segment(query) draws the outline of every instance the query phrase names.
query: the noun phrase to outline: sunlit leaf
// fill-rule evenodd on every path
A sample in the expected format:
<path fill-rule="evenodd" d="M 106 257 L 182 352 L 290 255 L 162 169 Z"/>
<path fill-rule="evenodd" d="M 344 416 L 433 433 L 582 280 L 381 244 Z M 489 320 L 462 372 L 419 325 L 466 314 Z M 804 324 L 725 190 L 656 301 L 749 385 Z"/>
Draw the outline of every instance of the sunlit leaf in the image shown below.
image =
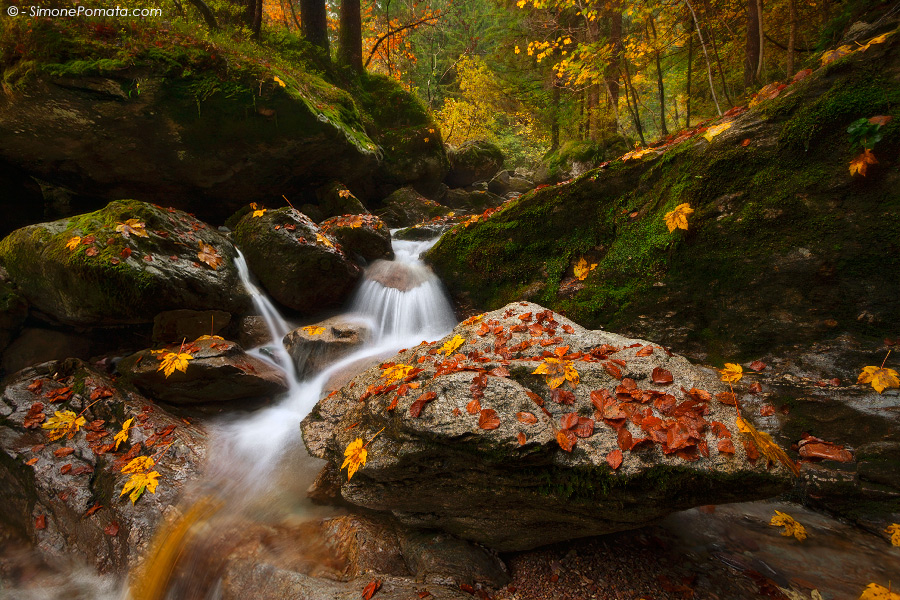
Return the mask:
<path fill-rule="evenodd" d="M 256 203 L 251 203 L 250 206 L 252 210 L 252 217 L 257 218 L 262 217 L 268 209 L 263 208 L 259 209 Z"/>
<path fill-rule="evenodd" d="M 869 583 L 859 598 L 859 600 L 900 600 L 900 594 L 893 592 L 889 589 L 875 583 Z"/>
<path fill-rule="evenodd" d="M 135 218 L 126 220 L 124 223 L 118 223 L 115 230 L 127 239 L 130 235 L 134 235 L 138 237 L 149 237 L 149 235 L 146 231 L 144 223 Z"/>
<path fill-rule="evenodd" d="M 146 471 L 155 465 L 155 462 L 153 458 L 148 456 L 138 456 L 129 461 L 121 470 L 122 473 L 138 473 Z"/>
<path fill-rule="evenodd" d="M 578 280 L 583 281 L 592 270 L 597 267 L 597 263 L 588 263 L 583 256 L 579 260 L 574 267 L 574 275 Z"/>
<path fill-rule="evenodd" d="M 561 386 L 564 381 L 568 380 L 573 388 L 577 386 L 579 382 L 579 375 L 572 361 L 561 358 L 547 357 L 543 361 L 531 374 L 535 374 L 544 375 L 546 383 L 551 389 L 555 389 Z"/>
<path fill-rule="evenodd" d="M 900 547 L 900 524 L 894 523 L 885 528 L 885 532 L 891 534 L 891 541 L 892 545 Z"/>
<path fill-rule="evenodd" d="M 186 372 L 189 360 L 193 359 L 193 355 L 186 353 L 182 353 L 168 352 L 162 356 L 160 364 L 157 371 L 163 371 L 166 378 L 173 374 L 177 370 L 182 372 Z"/>
<path fill-rule="evenodd" d="M 900 378 L 898 378 L 898 372 L 893 369 L 873 366 L 866 366 L 860 374 L 857 383 L 862 384 L 870 383 L 875 390 L 880 394 L 887 388 L 895 388 L 900 387 Z"/>
<path fill-rule="evenodd" d="M 74 412 L 67 410 L 65 411 L 56 411 L 53 417 L 49 418 L 42 426 L 43 429 L 49 429 L 48 436 L 51 441 L 55 441 L 67 436 L 71 440 L 82 426 L 86 425 L 85 417 L 76 415 Z"/>
<path fill-rule="evenodd" d="M 120 444 L 128 441 L 129 431 L 134 421 L 134 418 L 130 418 L 122 424 L 122 429 L 114 436 L 115 446 L 114 451 L 117 451 Z"/>
<path fill-rule="evenodd" d="M 739 381 L 743 376 L 743 370 L 741 365 L 733 363 L 725 363 L 725 368 L 720 370 L 721 378 L 723 382 L 731 383 Z"/>
<path fill-rule="evenodd" d="M 325 330 L 324 326 L 311 325 L 302 327 L 303 331 L 312 336 L 317 336 L 323 334 Z"/>
<path fill-rule="evenodd" d="M 406 378 L 415 367 L 413 365 L 401 364 L 403 363 L 389 366 L 383 370 L 381 377 L 385 379 L 387 383 L 391 383 L 400 381 Z"/>
<path fill-rule="evenodd" d="M 770 521 L 770 525 L 774 526 L 785 527 L 781 534 L 786 537 L 794 537 L 801 542 L 807 538 L 807 534 L 805 528 L 792 517 L 789 515 L 776 510 L 774 515 Z"/>
<path fill-rule="evenodd" d="M 199 241 L 199 250 L 197 254 L 199 260 L 216 270 L 223 264 L 224 260 L 217 252 L 215 248 L 210 245 Z"/>
<path fill-rule="evenodd" d="M 767 433 L 758 431 L 748 422 L 738 416 L 736 419 L 736 425 L 740 431 L 750 437 L 762 454 L 766 457 L 768 465 L 779 462 L 789 469 L 795 477 L 799 477 L 800 473 L 800 469 L 774 441 Z"/>
<path fill-rule="evenodd" d="M 867 148 L 858 156 L 851 160 L 849 167 L 851 176 L 858 174 L 864 177 L 866 176 L 868 164 L 878 164 L 878 162 L 871 150 Z"/>
<path fill-rule="evenodd" d="M 66 244 L 66 248 L 70 250 L 74 250 L 80 245 L 82 238 L 79 236 L 75 236 L 70 238 Z"/>
<path fill-rule="evenodd" d="M 664 219 L 670 233 L 678 229 L 688 230 L 688 216 L 694 213 L 694 210 L 690 207 L 689 203 L 682 203 L 673 210 L 665 214 Z"/>
<path fill-rule="evenodd" d="M 442 347 L 437 352 L 442 353 L 449 357 L 457 351 L 457 349 L 466 341 L 459 335 L 455 335 L 453 338 L 444 343 Z"/>
<path fill-rule="evenodd" d="M 123 487 L 120 496 L 129 493 L 130 499 L 133 505 L 145 490 L 155 494 L 158 483 L 159 472 L 154 471 L 147 473 L 137 473 L 133 474 Z"/>
<path fill-rule="evenodd" d="M 707 130 L 702 136 L 710 142 L 717 136 L 728 129 L 732 126 L 733 122 L 724 123 L 710 127 Z"/>

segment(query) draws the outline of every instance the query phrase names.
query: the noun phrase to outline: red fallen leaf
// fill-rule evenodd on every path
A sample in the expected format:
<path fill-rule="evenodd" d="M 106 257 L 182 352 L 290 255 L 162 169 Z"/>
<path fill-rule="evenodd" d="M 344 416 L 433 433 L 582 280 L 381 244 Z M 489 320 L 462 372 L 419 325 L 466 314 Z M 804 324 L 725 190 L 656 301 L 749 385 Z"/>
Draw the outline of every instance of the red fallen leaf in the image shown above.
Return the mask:
<path fill-rule="evenodd" d="M 46 514 L 40 514 L 35 519 L 35 530 L 42 530 L 46 528 Z"/>
<path fill-rule="evenodd" d="M 497 429 L 500 425 L 500 419 L 496 412 L 492 409 L 483 409 L 480 413 L 478 426 L 482 429 L 489 430 Z"/>
<path fill-rule="evenodd" d="M 748 146 L 751 142 L 751 140 L 750 138 L 746 138 L 741 142 L 741 146 L 744 147 Z"/>
<path fill-rule="evenodd" d="M 590 394 L 590 398 L 593 405 L 598 411 L 603 411 L 607 404 L 611 404 L 615 402 L 608 390 L 604 389 L 592 391 Z"/>
<path fill-rule="evenodd" d="M 380 589 L 382 584 L 381 580 L 377 579 L 374 579 L 367 584 L 363 590 L 362 595 L 362 600 L 371 600 L 375 593 Z"/>
<path fill-rule="evenodd" d="M 470 594 L 474 595 L 475 593 L 475 588 L 469 584 L 461 583 L 459 586 L 461 590 Z"/>
<path fill-rule="evenodd" d="M 681 390 L 686 396 L 698 402 L 708 402 L 712 400 L 712 396 L 709 392 L 693 387 L 689 390 L 685 390 L 682 386 Z"/>
<path fill-rule="evenodd" d="M 419 397 L 410 407 L 410 416 L 413 418 L 418 418 L 426 403 L 433 400 L 438 396 L 434 391 L 420 395 Z"/>
<path fill-rule="evenodd" d="M 72 464 L 64 464 L 60 469 L 60 473 L 63 474 L 68 474 L 72 469 Z"/>
<path fill-rule="evenodd" d="M 767 364 L 758 360 L 753 362 L 749 366 L 750 370 L 759 372 L 764 370 L 767 368 Z"/>
<path fill-rule="evenodd" d="M 46 445 L 44 444 L 37 444 L 31 448 L 31 452 L 36 453 L 37 453 L 44 449 Z"/>
<path fill-rule="evenodd" d="M 106 386 L 99 386 L 92 391 L 90 395 L 91 401 L 95 401 L 99 399 L 105 398 L 112 397 L 114 393 L 112 389 Z"/>
<path fill-rule="evenodd" d="M 121 250 L 120 255 L 123 259 L 127 259 L 131 256 L 132 252 L 131 248 L 126 247 Z"/>
<path fill-rule="evenodd" d="M 797 72 L 791 81 L 795 83 L 803 79 L 808 76 L 812 73 L 812 69 L 805 69 Z"/>
<path fill-rule="evenodd" d="M 818 459 L 833 460 L 839 462 L 852 462 L 853 458 L 852 454 L 840 445 L 822 440 L 813 436 L 806 435 L 799 443 L 799 453 L 802 458 L 809 459 Z"/>
<path fill-rule="evenodd" d="M 518 412 L 516 415 L 516 419 L 520 422 L 524 424 L 533 424 L 537 423 L 537 417 L 533 413 L 527 412 Z"/>
<path fill-rule="evenodd" d="M 561 428 L 566 430 L 573 429 L 578 423 L 578 418 L 579 418 L 577 413 L 571 412 L 573 413 L 568 413 L 562 417 L 561 422 Z"/>
<path fill-rule="evenodd" d="M 621 369 L 616 365 L 608 361 L 603 363 L 603 367 L 607 372 L 611 376 L 616 379 L 621 379 L 622 377 Z"/>
<path fill-rule="evenodd" d="M 526 435 L 522 432 L 518 432 L 517 437 L 518 443 L 520 446 L 525 444 L 527 442 Z"/>
<path fill-rule="evenodd" d="M 568 452 L 572 451 L 577 441 L 575 434 L 570 429 L 561 429 L 556 434 L 556 439 L 559 445 L 564 451 Z"/>
<path fill-rule="evenodd" d="M 34 379 L 27 387 L 28 390 L 35 394 L 39 394 L 41 390 L 43 383 L 43 379 Z"/>
<path fill-rule="evenodd" d="M 40 402 L 35 402 L 30 408 L 23 420 L 24 427 L 33 429 L 39 427 L 46 419 L 46 415 L 42 412 L 44 408 L 44 404 Z"/>
<path fill-rule="evenodd" d="M 93 257 L 98 255 L 99 251 L 96 247 L 92 246 L 85 251 L 85 255 L 89 257 Z"/>
<path fill-rule="evenodd" d="M 38 462 L 39 458 L 40 457 L 34 457 L 24 462 L 27 466 L 32 466 Z"/>
<path fill-rule="evenodd" d="M 622 463 L 623 459 L 622 450 L 616 449 L 609 453 L 606 459 L 609 466 L 614 470 L 618 469 Z"/>
<path fill-rule="evenodd" d="M 587 438 L 592 436 L 594 431 L 594 420 L 586 417 L 579 417 L 576 426 L 572 430 L 578 438 Z"/>
<path fill-rule="evenodd" d="M 718 421 L 714 421 L 710 423 L 714 435 L 718 438 L 731 438 L 731 433 L 729 429 L 728 429 L 726 425 Z"/>
<path fill-rule="evenodd" d="M 457 417 L 461 415 L 461 412 L 458 407 L 454 407 L 452 414 Z"/>
<path fill-rule="evenodd" d="M 63 457 L 68 456 L 74 453 L 74 448 L 70 447 L 63 447 L 58 449 L 53 452 L 54 455 L 59 458 Z"/>
<path fill-rule="evenodd" d="M 143 260 L 147 262 L 151 262 L 153 261 L 153 257 L 150 255 L 145 255 L 144 257 L 143 255 Z"/>
<path fill-rule="evenodd" d="M 72 476 L 77 476 L 94 472 L 94 468 L 89 465 L 83 465 L 72 470 L 71 473 Z"/>
<path fill-rule="evenodd" d="M 617 441 L 620 448 L 625 451 L 631 450 L 634 446 L 634 442 L 632 434 L 628 430 L 627 428 L 623 427 L 618 430 L 617 435 Z"/>
<path fill-rule="evenodd" d="M 664 415 L 669 415 L 676 408 L 677 400 L 674 396 L 667 394 L 654 400 L 653 404 L 660 413 Z"/>
<path fill-rule="evenodd" d="M 657 367 L 653 369 L 651 376 L 651 380 L 655 383 L 659 385 L 667 385 L 673 383 L 674 380 L 671 372 L 667 370 L 660 367 Z"/>
<path fill-rule="evenodd" d="M 109 260 L 110 263 L 114 265 L 118 265 L 121 262 L 119 258 L 115 257 L 111 257 Z"/>
<path fill-rule="evenodd" d="M 530 322 L 532 319 L 532 315 L 532 312 L 522 313 L 517 318 L 522 321 L 525 322 Z"/>
<path fill-rule="evenodd" d="M 760 416 L 771 416 L 775 414 L 775 408 L 772 404 L 768 404 L 760 406 Z"/>
<path fill-rule="evenodd" d="M 653 351 L 653 345 L 647 345 L 642 348 L 635 353 L 635 357 L 646 357 L 652 355 Z"/>
<path fill-rule="evenodd" d="M 489 375 L 497 377 L 509 377 L 510 373 L 507 368 L 500 366 L 502 367 L 497 367 L 488 372 Z"/>
<path fill-rule="evenodd" d="M 88 245 L 92 244 L 96 241 L 96 237 L 93 235 L 89 235 L 82 238 L 82 239 L 81 243 L 84 245 Z"/>
<path fill-rule="evenodd" d="M 762 387 L 760 383 L 758 382 L 754 382 L 749 388 L 749 392 L 754 394 L 759 393 L 762 391 Z"/>
<path fill-rule="evenodd" d="M 885 115 L 880 115 L 869 118 L 869 123 L 881 126 L 885 125 L 891 121 L 893 117 Z"/>
<path fill-rule="evenodd" d="M 481 405 L 478 399 L 473 399 L 466 405 L 466 410 L 469 414 L 473 414 L 480 413 L 481 409 Z"/>
<path fill-rule="evenodd" d="M 745 450 L 747 458 L 750 462 L 755 462 L 759 459 L 760 455 L 759 451 L 756 446 L 752 441 L 748 440 L 743 440 L 743 443 Z"/>
<path fill-rule="evenodd" d="M 833 386 L 836 387 L 840 386 L 841 382 L 839 378 L 834 378 L 830 380 L 829 379 L 828 383 Z"/>
<path fill-rule="evenodd" d="M 732 406 L 736 406 L 737 402 L 736 395 L 731 392 L 722 392 L 715 395 L 716 399 L 723 404 Z"/>
<path fill-rule="evenodd" d="M 83 516 L 84 518 L 88 517 L 92 515 L 104 507 L 98 502 L 93 505 Z"/>
<path fill-rule="evenodd" d="M 565 333 L 570 334 L 574 334 L 574 328 L 569 325 L 562 325 L 562 328 Z"/>
<path fill-rule="evenodd" d="M 119 531 L 119 524 L 115 521 L 111 521 L 104 529 L 104 533 L 110 536 L 116 536 Z"/>
<path fill-rule="evenodd" d="M 575 401 L 575 396 L 573 392 L 568 390 L 563 390 L 559 388 L 551 390 L 551 399 L 555 402 L 562 405 L 573 405 Z"/>
<path fill-rule="evenodd" d="M 704 457 L 709 458 L 710 455 L 708 445 L 706 441 L 702 440 L 696 445 L 699 451 Z"/>

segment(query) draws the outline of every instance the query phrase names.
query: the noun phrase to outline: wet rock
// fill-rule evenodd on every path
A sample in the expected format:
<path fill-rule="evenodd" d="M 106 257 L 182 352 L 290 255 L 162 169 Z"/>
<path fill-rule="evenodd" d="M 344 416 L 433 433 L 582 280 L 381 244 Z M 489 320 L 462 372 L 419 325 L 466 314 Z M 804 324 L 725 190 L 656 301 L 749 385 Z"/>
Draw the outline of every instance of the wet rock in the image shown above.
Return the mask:
<path fill-rule="evenodd" d="M 395 289 L 402 292 L 412 290 L 428 280 L 429 272 L 425 269 L 414 269 L 399 267 L 390 261 L 378 261 L 367 267 L 367 279 L 377 282 L 386 287 Z"/>
<path fill-rule="evenodd" d="M 535 184 L 528 180 L 510 173 L 510 171 L 502 170 L 495 175 L 488 185 L 488 191 L 498 196 L 504 197 L 511 192 L 522 194 L 535 188 Z"/>
<path fill-rule="evenodd" d="M 391 228 L 400 228 L 409 227 L 432 219 L 436 217 L 444 216 L 451 212 L 449 208 L 443 206 L 424 197 L 411 187 L 405 187 L 394 192 L 382 201 L 382 207 L 374 212 Z"/>
<path fill-rule="evenodd" d="M 510 580 L 504 564 L 496 556 L 473 544 L 441 532 L 401 529 L 399 534 L 401 551 L 410 571 L 415 574 L 418 581 L 455 585 L 466 584 L 471 586 L 480 585 L 496 588 L 506 584 Z"/>
<path fill-rule="evenodd" d="M 586 329 L 537 305 L 522 302 L 461 323 L 448 338 L 433 345 L 419 345 L 358 376 L 335 395 L 319 403 L 302 424 L 303 438 L 311 454 L 341 465 L 347 445 L 356 438 L 369 439 L 385 428 L 368 446 L 368 462 L 348 481 L 342 481 L 341 494 L 346 501 L 369 509 L 391 512 L 402 524 L 436 529 L 501 550 L 518 550 L 564 540 L 637 528 L 686 507 L 769 497 L 791 488 L 790 476 L 784 467 L 751 462 L 734 421 L 734 409 L 716 400 L 681 391 L 696 388 L 715 394 L 728 391 L 715 374 L 644 341 Z M 398 396 L 395 410 L 385 410 L 399 391 L 384 392 L 388 380 L 382 377 L 393 362 L 423 369 L 407 376 L 420 387 Z M 551 393 L 546 377 L 532 373 L 543 364 L 553 368 L 553 361 L 543 362 L 545 352 L 578 371 L 577 386 L 566 383 Z M 441 354 L 437 347 L 458 334 L 465 344 Z M 453 350 L 463 357 L 446 358 Z M 616 459 L 623 447 L 621 467 Z"/>
<path fill-rule="evenodd" d="M 183 310 L 167 311 L 155 316 L 152 337 L 153 341 L 171 343 L 197 339 L 203 335 L 217 335 L 228 326 L 231 320 L 231 313 L 215 310 L 201 311 Z"/>
<path fill-rule="evenodd" d="M 300 375 L 317 372 L 332 363 L 356 350 L 371 338 L 372 334 L 370 327 L 366 323 L 339 316 L 311 325 L 297 328 L 286 335 L 283 342 L 288 352 L 294 361 Z"/>
<path fill-rule="evenodd" d="M 49 318 L 70 325 L 103 326 L 152 322 L 157 313 L 176 309 L 242 311 L 248 307 L 249 299 L 240 283 L 235 263 L 236 253 L 231 243 L 216 231 L 186 213 L 131 200 L 111 202 L 101 210 L 68 219 L 33 225 L 17 230 L 0 242 L 0 259 L 20 292 L 35 309 Z M 131 218 L 142 226 L 122 232 L 116 229 Z M 215 269 L 198 255 L 202 244 L 209 249 L 204 259 L 217 265 Z"/>
<path fill-rule="evenodd" d="M 500 206 L 504 200 L 499 196 L 490 192 L 480 190 L 470 191 L 459 189 L 454 189 L 449 191 L 442 204 L 456 210 L 464 210 L 479 213 L 487 209 Z"/>
<path fill-rule="evenodd" d="M 28 314 L 28 305 L 24 298 L 20 295 L 4 269 L 0 265 L 0 354 L 18 334 Z"/>
<path fill-rule="evenodd" d="M 124 358 L 117 367 L 122 377 L 152 397 L 173 404 L 222 403 L 240 400 L 252 400 L 267 399 L 287 391 L 288 387 L 282 372 L 266 362 L 245 353 L 236 343 L 220 339 L 210 338 L 195 341 L 183 346 L 175 345 L 165 348 L 163 352 L 147 349 Z M 176 370 L 167 378 L 159 368 L 161 359 L 167 352 L 188 353 L 193 357 L 188 363 L 185 372 Z"/>
<path fill-rule="evenodd" d="M 245 255 L 249 267 L 272 297 L 283 305 L 306 314 L 341 305 L 352 292 L 362 273 L 360 267 L 350 260 L 332 238 L 325 233 L 305 215 L 291 208 L 283 208 L 269 211 L 258 217 L 248 214 L 241 219 L 234 230 L 234 239 Z"/>
<path fill-rule="evenodd" d="M 343 215 L 367 215 L 369 212 L 362 203 L 348 188 L 338 181 L 333 181 L 316 189 L 316 195 L 320 212 L 327 218 L 335 217 Z"/>
<path fill-rule="evenodd" d="M 459 188 L 471 185 L 477 181 L 487 181 L 503 167 L 504 157 L 500 148 L 488 141 L 473 141 L 465 143 L 456 149 L 450 149 L 447 154 L 450 164 L 450 170 L 447 174 L 445 181 L 450 188 Z"/>
<path fill-rule="evenodd" d="M 391 235 L 385 223 L 379 218 L 372 215 L 355 214 L 329 218 L 320 224 L 321 229 L 334 238 L 343 248 L 348 253 L 362 257 L 367 262 L 379 259 L 389 259 L 393 257 L 393 251 L 391 247 Z"/>
<path fill-rule="evenodd" d="M 53 360 L 72 358 L 88 359 L 91 354 L 92 345 L 90 338 L 82 333 L 78 333 L 41 328 L 30 327 L 22 330 L 20 334 L 9 346 L 3 355 L 2 370 L 7 373 L 13 373 L 29 366 Z"/>
<path fill-rule="evenodd" d="M 269 330 L 264 318 L 259 315 L 246 315 L 232 321 L 226 336 L 230 339 L 235 339 L 240 347 L 249 349 L 258 347 L 273 341 Z"/>
<path fill-rule="evenodd" d="M 441 235 L 450 228 L 450 224 L 437 224 L 425 223 L 402 229 L 394 233 L 392 237 L 397 240 L 412 241 L 425 241 L 433 239 Z"/>
<path fill-rule="evenodd" d="M 158 522 L 176 503 L 185 482 L 196 476 L 205 454 L 205 433 L 195 425 L 186 424 L 143 396 L 120 388 L 107 376 L 74 359 L 45 363 L 19 372 L 3 392 L 0 407 L 0 496 L 5 519 L 26 535 L 45 560 L 59 562 L 78 554 L 102 572 L 123 572 L 135 564 L 148 547 Z M 119 471 L 131 456 L 156 456 L 152 469 L 160 474 L 155 493 L 146 492 L 133 504 L 119 493 L 131 476 Z M 41 427 L 55 411 L 68 411 L 84 416 L 85 424 L 71 436 L 53 441 L 47 436 L 50 431 Z M 115 451 L 113 437 L 130 417 L 135 419 L 127 440 Z M 59 402 L 46 396 L 57 390 Z"/>

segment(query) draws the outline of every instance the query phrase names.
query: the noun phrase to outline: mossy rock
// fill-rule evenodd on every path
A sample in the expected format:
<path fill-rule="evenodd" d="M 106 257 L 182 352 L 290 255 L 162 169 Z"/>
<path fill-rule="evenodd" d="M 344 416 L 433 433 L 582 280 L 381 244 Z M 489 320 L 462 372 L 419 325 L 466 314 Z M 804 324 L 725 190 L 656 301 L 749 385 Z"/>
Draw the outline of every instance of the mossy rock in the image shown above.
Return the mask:
<path fill-rule="evenodd" d="M 879 339 L 900 330 L 900 177 L 895 158 L 900 152 L 900 35 L 825 67 L 733 121 L 731 128 L 709 141 L 698 135 L 660 153 L 591 171 L 569 183 L 540 189 L 513 201 L 489 218 L 448 232 L 426 257 L 459 302 L 490 310 L 520 298 L 539 302 L 586 324 L 651 337 L 697 357 L 717 361 L 750 358 L 784 345 L 805 344 L 845 333 Z M 855 119 L 881 114 L 894 116 L 874 152 L 880 161 L 863 177 L 851 177 L 847 166 L 856 153 L 845 130 Z M 693 208 L 688 230 L 667 231 L 664 215 L 684 202 Z M 597 266 L 580 281 L 574 275 L 574 266 L 582 259 Z"/>
<path fill-rule="evenodd" d="M 445 183 L 452 188 L 464 187 L 469 186 L 478 181 L 488 181 L 504 166 L 505 158 L 501 149 L 493 143 L 484 140 L 468 141 L 458 148 L 452 148 L 447 152 L 450 165 L 450 170 L 445 179 Z"/>
<path fill-rule="evenodd" d="M 341 246 L 344 250 L 352 255 L 357 255 L 368 262 L 380 259 L 393 259 L 393 251 L 391 247 L 391 235 L 389 229 L 381 219 L 372 215 L 349 214 L 328 219 L 320 224 L 322 230 L 333 237 Z"/>
<path fill-rule="evenodd" d="M 566 142 L 562 147 L 544 156 L 535 174 L 535 182 L 540 184 L 549 183 L 555 183 L 580 175 L 604 162 L 613 160 L 627 152 L 630 146 L 624 137 L 617 135 L 611 135 L 600 141 L 583 140 Z"/>
<path fill-rule="evenodd" d="M 449 189 L 441 204 L 455 210 L 464 210 L 479 213 L 490 208 L 495 208 L 500 206 L 504 202 L 503 198 L 493 193 L 482 190 L 468 191 L 461 189 Z"/>
<path fill-rule="evenodd" d="M 249 299 L 241 284 L 235 264 L 236 253 L 232 244 L 209 226 L 186 213 L 133 200 L 119 200 L 111 203 L 101 210 L 67 219 L 33 225 L 16 230 L 0 242 L 0 260 L 19 290 L 33 307 L 53 320 L 72 325 L 103 326 L 152 322 L 156 313 L 176 309 L 242 311 L 249 307 Z M 116 228 L 130 219 L 137 219 L 146 237 L 133 233 L 127 237 Z M 213 248 L 208 260 L 217 264 L 215 269 L 198 256 L 201 243 Z"/>
<path fill-rule="evenodd" d="M 316 189 L 316 197 L 318 201 L 318 208 L 325 218 L 337 217 L 344 215 L 365 215 L 370 214 L 363 204 L 348 188 L 338 181 L 333 181 Z"/>
<path fill-rule="evenodd" d="M 305 314 L 311 314 L 326 309 L 341 306 L 353 290 L 363 271 L 345 253 L 335 240 L 321 229 L 307 216 L 291 207 L 267 211 L 260 216 L 249 214 L 243 217 L 234 230 L 234 240 L 241 249 L 251 270 L 274 299 L 285 306 Z"/>
<path fill-rule="evenodd" d="M 374 212 L 389 226 L 393 228 L 399 228 L 410 227 L 437 217 L 447 216 L 452 210 L 424 197 L 411 187 L 406 187 L 397 190 L 383 200 L 381 207 Z"/>

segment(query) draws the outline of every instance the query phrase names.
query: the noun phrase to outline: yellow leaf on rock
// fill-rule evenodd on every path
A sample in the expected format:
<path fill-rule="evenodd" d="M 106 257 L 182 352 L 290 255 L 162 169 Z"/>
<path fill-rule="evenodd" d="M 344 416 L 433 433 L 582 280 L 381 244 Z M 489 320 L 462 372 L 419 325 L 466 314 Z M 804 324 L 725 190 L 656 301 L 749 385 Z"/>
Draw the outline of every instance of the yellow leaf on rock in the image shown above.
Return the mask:
<path fill-rule="evenodd" d="M 325 330 L 324 326 L 309 325 L 311 326 L 305 326 L 301 329 L 309 335 L 315 336 L 323 334 Z"/>
<path fill-rule="evenodd" d="M 865 151 L 850 161 L 849 169 L 852 176 L 858 174 L 864 177 L 866 176 L 867 166 L 871 164 L 878 164 L 878 162 L 871 150 L 865 148 Z"/>
<path fill-rule="evenodd" d="M 800 473 L 799 467 L 790 458 L 774 441 L 767 433 L 758 431 L 748 422 L 738 416 L 735 421 L 739 430 L 751 438 L 759 450 L 766 458 L 768 466 L 778 461 L 791 471 L 795 477 L 799 477 Z"/>
<path fill-rule="evenodd" d="M 189 360 L 193 359 L 193 356 L 187 353 L 182 353 L 168 352 L 162 356 L 160 365 L 156 371 L 163 371 L 166 378 L 173 374 L 177 370 L 185 373 Z"/>
<path fill-rule="evenodd" d="M 465 343 L 465 339 L 458 335 L 456 335 L 451 339 L 449 340 L 437 351 L 443 353 L 448 357 L 455 353 L 458 348 Z"/>
<path fill-rule="evenodd" d="M 871 366 L 866 366 L 860 374 L 857 383 L 861 384 L 870 383 L 875 390 L 880 394 L 886 389 L 900 387 L 900 378 L 898 378 L 898 372 L 893 369 Z"/>
<path fill-rule="evenodd" d="M 74 412 L 68 410 L 64 411 L 56 411 L 53 416 L 42 425 L 42 429 L 49 429 L 48 436 L 51 441 L 55 441 L 67 436 L 70 439 L 78 432 L 80 427 L 86 425 L 86 421 L 84 417 L 76 415 Z"/>
<path fill-rule="evenodd" d="M 780 535 L 787 537 L 794 537 L 801 542 L 807 538 L 807 534 L 805 528 L 792 517 L 789 515 L 776 510 L 774 515 L 770 521 L 770 525 L 783 527 L 785 528 Z"/>
<path fill-rule="evenodd" d="M 334 248 L 334 245 L 328 238 L 321 234 L 317 233 L 316 236 L 317 242 L 321 243 L 328 247 L 333 248 Z"/>
<path fill-rule="evenodd" d="M 74 250 L 80 245 L 82 238 L 79 236 L 75 236 L 70 238 L 66 244 L 66 248 L 70 250 Z"/>
<path fill-rule="evenodd" d="M 348 198 L 352 195 L 350 191 L 346 189 L 340 189 L 338 193 L 339 197 L 344 198 Z"/>
<path fill-rule="evenodd" d="M 900 600 L 900 594 L 893 592 L 889 589 L 874 583 L 869 583 L 868 585 L 859 598 L 859 600 Z"/>
<path fill-rule="evenodd" d="M 252 217 L 257 218 L 263 216 L 267 210 L 266 208 L 259 209 L 255 202 L 250 204 L 252 211 Z"/>
<path fill-rule="evenodd" d="M 568 380 L 573 388 L 577 386 L 580 380 L 579 375 L 572 361 L 560 358 L 546 357 L 543 361 L 532 374 L 537 374 L 544 375 L 547 385 L 552 389 L 560 388 L 564 381 Z"/>
<path fill-rule="evenodd" d="M 120 496 L 130 492 L 129 497 L 133 505 L 145 490 L 155 494 L 158 483 L 159 472 L 154 471 L 147 473 L 134 473 L 129 480 L 123 487 Z"/>
<path fill-rule="evenodd" d="M 387 383 L 397 382 L 405 379 L 414 368 L 414 366 L 400 363 L 393 365 L 384 369 L 381 375 L 382 378 L 386 379 Z"/>
<path fill-rule="evenodd" d="M 146 471 L 155 465 L 155 462 L 153 458 L 148 456 L 138 456 L 130 461 L 130 462 L 121 469 L 121 473 L 138 473 Z"/>
<path fill-rule="evenodd" d="M 708 142 L 712 142 L 713 138 L 714 138 L 731 127 L 733 122 L 728 122 L 724 123 L 710 127 L 707 130 L 703 135 L 703 136 Z"/>
<path fill-rule="evenodd" d="M 124 237 L 127 238 L 132 234 L 138 237 L 149 237 L 149 234 L 146 232 L 144 223 L 135 218 L 126 220 L 124 223 L 119 223 L 114 229 Z"/>
<path fill-rule="evenodd" d="M 347 468 L 348 482 L 360 467 L 365 465 L 367 458 L 367 451 L 363 444 L 362 438 L 357 438 L 347 446 L 344 453 L 345 459 L 340 469 Z"/>
<path fill-rule="evenodd" d="M 224 262 L 224 259 L 219 255 L 214 247 L 201 241 L 199 244 L 198 259 L 215 270 Z"/>
<path fill-rule="evenodd" d="M 118 448 L 121 443 L 127 442 L 129 436 L 129 432 L 130 428 L 133 424 L 134 418 L 130 418 L 122 424 L 122 428 L 114 437 L 115 447 L 114 451 L 118 451 Z"/>
<path fill-rule="evenodd" d="M 826 65 L 852 53 L 855 51 L 853 47 L 849 45 L 843 45 L 836 49 L 824 53 L 821 58 L 822 67 Z"/>
<path fill-rule="evenodd" d="M 694 213 L 694 210 L 690 207 L 689 203 L 682 203 L 673 210 L 665 214 L 664 219 L 670 233 L 678 229 L 688 230 L 688 216 Z"/>
<path fill-rule="evenodd" d="M 891 541 L 892 545 L 900 547 L 900 524 L 894 523 L 885 528 L 885 532 L 891 534 Z"/>
<path fill-rule="evenodd" d="M 720 370 L 721 378 L 723 382 L 731 383 L 739 381 L 743 375 L 743 370 L 741 365 L 732 363 L 725 363 L 725 368 Z"/>
<path fill-rule="evenodd" d="M 597 263 L 588 264 L 584 257 L 581 257 L 574 267 L 574 275 L 579 281 L 583 281 L 592 270 L 597 267 Z"/>
<path fill-rule="evenodd" d="M 198 342 L 207 340 L 211 340 L 224 341 L 224 338 L 220 336 L 216 335 L 202 335 L 195 340 L 195 342 Z"/>

